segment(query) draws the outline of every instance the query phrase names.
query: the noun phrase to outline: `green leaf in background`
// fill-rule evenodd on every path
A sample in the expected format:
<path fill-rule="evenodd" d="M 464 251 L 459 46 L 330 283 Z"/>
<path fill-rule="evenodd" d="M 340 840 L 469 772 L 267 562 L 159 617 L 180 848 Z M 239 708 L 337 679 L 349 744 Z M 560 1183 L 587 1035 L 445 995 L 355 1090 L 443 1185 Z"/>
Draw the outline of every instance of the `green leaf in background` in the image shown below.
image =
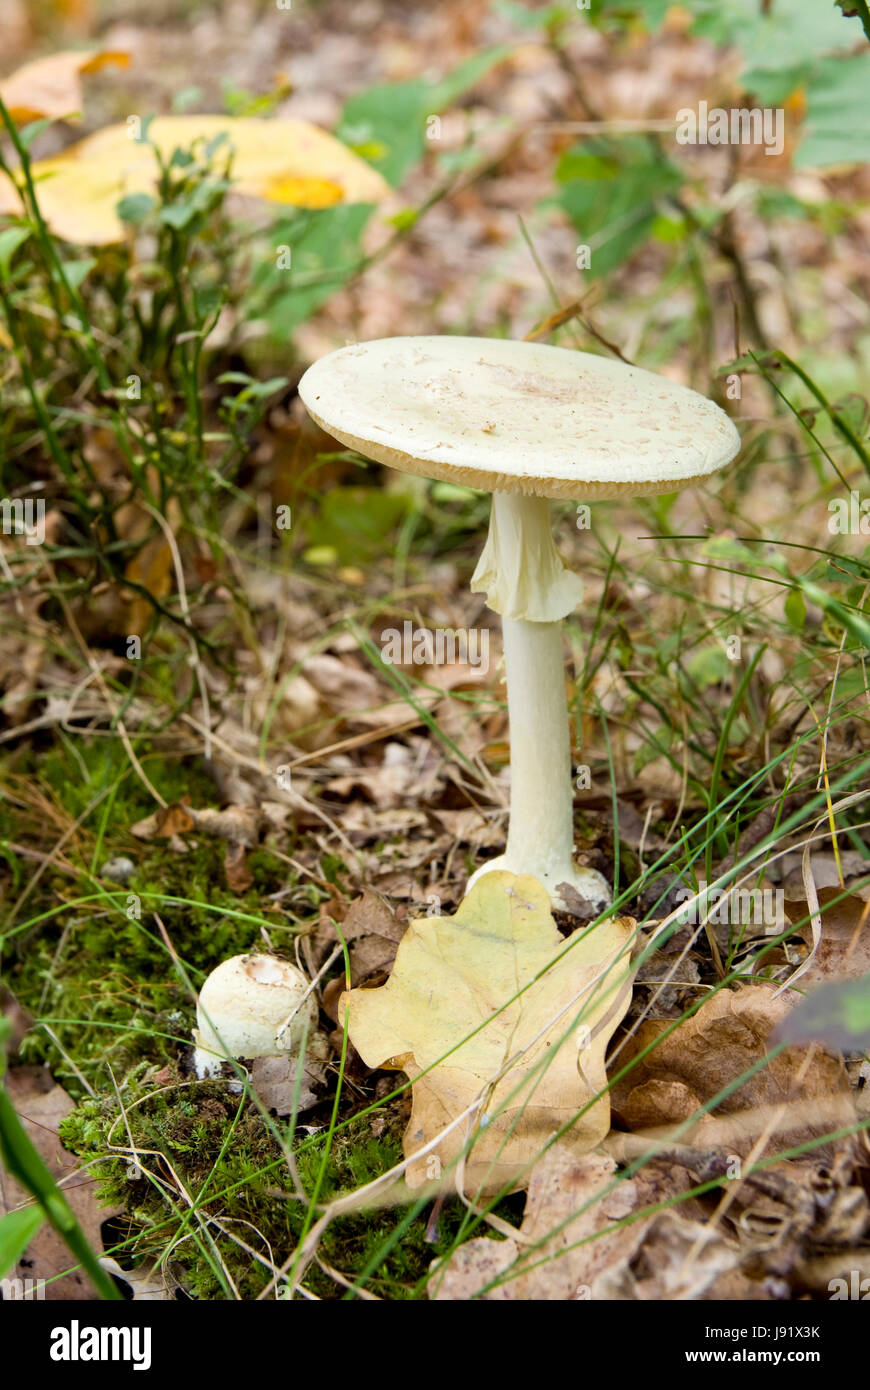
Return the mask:
<path fill-rule="evenodd" d="M 783 101 L 797 86 L 810 79 L 816 67 L 825 54 L 849 49 L 854 45 L 855 35 L 843 22 L 841 17 L 829 2 L 806 5 L 805 0 L 777 0 L 768 15 L 762 14 L 760 5 L 751 4 L 752 16 L 736 27 L 731 40 L 742 50 L 748 65 L 741 76 L 741 83 L 764 104 L 775 104 Z M 724 8 L 732 12 L 738 7 L 732 4 Z"/>
<path fill-rule="evenodd" d="M 629 7 L 634 14 L 641 16 L 646 26 L 653 32 L 657 31 L 664 22 L 668 11 L 673 7 L 672 0 L 635 0 Z M 603 7 L 603 16 L 618 21 L 626 13 L 626 6 L 619 0 L 604 0 Z"/>
<path fill-rule="evenodd" d="M 358 152 L 360 147 L 372 146 L 383 152 L 370 160 L 393 186 L 398 186 L 406 174 L 422 157 L 427 144 L 427 118 L 442 112 L 462 96 L 511 52 L 510 47 L 503 46 L 486 50 L 473 56 L 440 81 L 432 83 L 419 79 L 374 87 L 352 98 L 346 105 L 335 135 Z"/>
<path fill-rule="evenodd" d="M 648 740 L 643 743 L 632 759 L 632 768 L 634 775 L 638 776 L 643 769 L 659 757 L 671 750 L 676 740 L 675 732 L 668 725 L 660 724 L 656 729 L 651 731 Z"/>
<path fill-rule="evenodd" d="M 843 628 L 853 640 L 856 648 L 870 651 L 870 623 L 862 613 L 854 611 L 846 606 L 804 575 L 791 574 L 781 556 L 767 556 L 766 564 L 788 579 L 792 585 L 798 587 L 806 599 L 820 607 L 828 621 L 833 624 L 834 629 Z"/>
<path fill-rule="evenodd" d="M 370 161 L 394 187 L 398 186 L 409 169 L 422 158 L 426 140 L 426 116 L 437 113 L 433 87 L 420 80 L 374 87 L 351 99 L 346 105 L 336 135 L 358 153 L 362 149 L 378 152 Z"/>
<path fill-rule="evenodd" d="M 618 179 L 620 171 L 620 161 L 613 155 L 591 154 L 582 146 L 578 146 L 562 155 L 557 166 L 556 177 L 561 183 L 576 179 L 600 180 L 607 179 Z"/>
<path fill-rule="evenodd" d="M 32 234 L 32 226 L 19 224 L 7 227 L 0 231 L 0 277 L 5 281 L 9 277 L 11 259 L 15 252 Z"/>
<path fill-rule="evenodd" d="M 864 53 L 849 57 L 824 59 L 819 65 L 807 90 L 807 109 L 803 136 L 794 160 L 796 167 L 813 167 L 839 163 L 870 161 L 870 120 L 856 117 L 858 112 L 866 110 L 870 80 L 870 54 Z"/>
<path fill-rule="evenodd" d="M 172 112 L 179 114 L 183 114 L 202 101 L 203 97 L 203 89 L 197 86 L 188 86 L 176 92 L 172 99 Z"/>
<path fill-rule="evenodd" d="M 742 90 L 763 106 L 780 107 L 798 88 L 805 88 L 807 105 L 805 127 L 794 163 L 798 167 L 816 167 L 839 163 L 870 161 L 870 124 L 852 115 L 865 109 L 870 65 L 870 53 L 853 51 L 862 38 L 860 25 L 849 21 L 831 0 L 775 0 L 766 14 L 759 0 L 684 0 L 683 6 L 692 16 L 691 32 L 722 47 L 737 48 L 745 62 L 738 81 Z M 635 0 L 631 7 L 653 31 L 659 28 L 669 7 L 660 0 Z M 858 4 L 852 3 L 848 8 L 861 20 Z M 613 13 L 622 7 L 614 3 L 607 8 Z M 796 119 L 786 112 L 786 122 Z"/>
<path fill-rule="evenodd" d="M 23 146 L 27 149 L 29 149 L 34 140 L 44 131 L 55 123 L 55 117 L 47 117 L 33 120 L 19 130 L 19 138 Z"/>
<path fill-rule="evenodd" d="M 496 0 L 494 9 L 521 30 L 540 28 L 560 27 L 571 18 L 577 19 L 579 12 L 571 0 L 566 0 L 566 3 L 552 3 L 536 10 L 510 0 Z"/>
<path fill-rule="evenodd" d="M 806 605 L 803 595 L 798 589 L 790 591 L 784 602 L 784 610 L 786 618 L 789 624 L 795 631 L 799 632 L 803 630 L 806 618 Z"/>
<path fill-rule="evenodd" d="M 777 1031 L 778 1039 L 787 1043 L 797 1043 L 817 1040 L 842 1051 L 861 1052 L 870 1048 L 870 974 L 859 978 L 837 981 L 820 986 L 804 998 L 779 1025 Z"/>
<path fill-rule="evenodd" d="M 673 218 L 659 215 L 655 219 L 650 230 L 652 237 L 664 244 L 673 244 L 684 240 L 688 234 L 688 228 L 685 220 L 678 217 Z"/>
<path fill-rule="evenodd" d="M 8 1212 L 0 1221 L 0 1277 L 4 1276 L 8 1271 L 16 1265 L 41 1226 L 45 1218 L 42 1209 L 36 1204 Z"/>
<path fill-rule="evenodd" d="M 681 6 L 692 16 L 691 32 L 720 46 L 736 47 L 749 65 L 740 78 L 746 84 L 748 71 L 764 86 L 764 75 L 784 70 L 802 68 L 806 70 L 825 53 L 852 48 L 858 36 L 854 29 L 844 24 L 842 16 L 828 0 L 774 0 L 767 12 L 759 0 L 685 0 Z M 651 29 L 659 28 L 669 7 L 658 0 L 635 0 L 631 7 L 642 16 Z M 769 99 L 761 88 L 751 87 L 762 100 Z"/>
<path fill-rule="evenodd" d="M 155 199 L 149 194 L 140 192 L 127 195 L 120 199 L 116 207 L 117 214 L 122 221 L 137 225 L 144 221 L 155 207 Z"/>
<path fill-rule="evenodd" d="M 761 216 L 766 220 L 774 221 L 786 218 L 791 219 L 801 219 L 806 217 L 807 211 L 806 205 L 787 190 L 776 187 L 758 189 L 756 205 Z"/>
<path fill-rule="evenodd" d="M 866 0 L 835 0 L 835 4 L 846 18 L 858 18 L 863 29 L 865 37 L 870 41 L 870 8 Z"/>
<path fill-rule="evenodd" d="M 240 385 L 245 388 L 242 394 L 248 399 L 258 399 L 267 397 L 288 384 L 288 377 L 278 377 L 263 381 L 258 380 L 247 373 L 235 371 L 228 371 L 218 376 L 216 381 L 220 384 L 231 384 Z"/>
<path fill-rule="evenodd" d="M 751 548 L 747 546 L 737 538 L 726 536 L 713 536 L 703 542 L 700 548 L 700 554 L 705 558 L 734 561 L 753 566 L 758 558 Z"/>
<path fill-rule="evenodd" d="M 400 211 L 389 218 L 389 223 L 398 230 L 405 230 L 411 227 L 418 221 L 420 214 L 417 208 L 411 207 L 400 210 Z"/>
<path fill-rule="evenodd" d="M 179 201 L 162 207 L 158 216 L 160 221 L 176 230 L 182 230 L 188 225 L 197 213 L 197 209 L 192 200 Z"/>
<path fill-rule="evenodd" d="M 649 236 L 658 222 L 666 194 L 676 191 L 684 179 L 678 167 L 662 156 L 643 138 L 631 137 L 614 142 L 588 141 L 575 147 L 562 156 L 556 170 L 556 179 L 562 186 L 556 200 L 569 216 L 582 243 L 590 246 L 591 258 L 589 272 L 593 277 L 605 274 L 623 263 Z"/>
<path fill-rule="evenodd" d="M 430 494 L 433 501 L 440 503 L 469 503 L 480 497 L 480 493 L 471 488 L 447 482 L 437 481 L 432 484 Z"/>
<path fill-rule="evenodd" d="M 284 223 L 278 223 L 273 232 L 274 245 L 292 245 L 293 271 L 288 277 L 288 290 L 274 299 L 268 308 L 268 320 L 272 333 L 280 339 L 289 336 L 296 327 L 307 320 L 352 274 L 361 258 L 360 239 L 374 207 L 370 204 L 354 204 L 325 209 L 310 214 L 302 231 L 298 232 Z"/>
<path fill-rule="evenodd" d="M 686 668 L 695 685 L 702 689 L 725 682 L 733 670 L 733 664 L 722 647 L 718 645 L 710 645 L 700 649 L 686 664 Z"/>
<path fill-rule="evenodd" d="M 92 257 L 84 257 L 64 261 L 63 266 L 64 274 L 67 281 L 74 289 L 78 289 L 86 277 L 97 263 L 96 258 Z"/>
<path fill-rule="evenodd" d="M 382 548 L 385 540 L 401 521 L 412 503 L 408 496 L 367 486 L 334 487 L 323 498 L 319 513 L 308 525 L 308 534 L 312 549 L 332 549 L 339 563 L 351 564 L 369 562 Z"/>

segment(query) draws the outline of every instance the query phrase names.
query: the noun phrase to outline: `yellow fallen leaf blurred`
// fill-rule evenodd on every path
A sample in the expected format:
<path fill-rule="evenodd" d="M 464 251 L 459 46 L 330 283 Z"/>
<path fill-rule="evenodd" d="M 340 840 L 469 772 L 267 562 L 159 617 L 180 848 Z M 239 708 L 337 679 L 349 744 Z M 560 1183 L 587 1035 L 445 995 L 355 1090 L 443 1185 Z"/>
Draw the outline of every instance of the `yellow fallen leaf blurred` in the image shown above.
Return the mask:
<path fill-rule="evenodd" d="M 158 169 L 153 143 L 167 160 L 176 148 L 189 149 L 196 140 L 212 141 L 224 132 L 234 153 L 231 172 L 235 192 L 280 203 L 317 208 L 337 203 L 379 202 L 390 189 L 380 174 L 326 131 L 301 120 L 205 115 L 166 116 L 153 120 L 147 130 L 147 143 L 131 139 L 127 124 L 110 126 L 75 144 L 59 156 L 32 164 L 42 214 L 55 235 L 86 245 L 106 245 L 124 238 L 124 227 L 116 213 L 117 202 L 127 194 L 155 191 Z M 21 212 L 20 194 L 8 179 L 0 179 L 0 212 Z"/>
<path fill-rule="evenodd" d="M 412 1111 L 404 1142 L 409 1187 L 438 1179 L 473 1137 L 465 1168 L 465 1191 L 491 1193 L 520 1180 L 554 1132 L 568 1126 L 563 1142 L 572 1153 L 589 1152 L 609 1131 L 609 1107 L 604 1060 L 607 1043 L 631 999 L 629 953 L 636 922 L 620 917 L 562 938 L 552 918 L 548 893 L 535 878 L 494 871 L 480 879 L 452 917 L 426 917 L 413 921 L 401 941 L 390 980 L 380 989 L 354 989 L 340 998 L 339 1019 L 347 1012 L 349 1037 L 368 1066 L 401 1068 L 412 1078 Z M 479 1109 L 467 1122 L 455 1123 L 479 1098 Z M 452 1122 L 454 1127 L 435 1146 L 420 1154 Z"/>
<path fill-rule="evenodd" d="M 279 176 L 267 180 L 263 186 L 261 195 L 270 201 L 295 205 L 303 205 L 310 208 L 326 207 L 342 201 L 342 187 L 334 181 L 323 179 Z"/>
<path fill-rule="evenodd" d="M 85 51 L 81 50 L 64 50 L 27 63 L 6 79 L 0 81 L 0 94 L 13 120 L 18 124 L 44 118 L 59 119 L 64 118 L 77 119 L 82 107 L 81 74 L 93 73 L 110 64 L 125 67 L 129 66 L 129 54 L 118 50 Z"/>

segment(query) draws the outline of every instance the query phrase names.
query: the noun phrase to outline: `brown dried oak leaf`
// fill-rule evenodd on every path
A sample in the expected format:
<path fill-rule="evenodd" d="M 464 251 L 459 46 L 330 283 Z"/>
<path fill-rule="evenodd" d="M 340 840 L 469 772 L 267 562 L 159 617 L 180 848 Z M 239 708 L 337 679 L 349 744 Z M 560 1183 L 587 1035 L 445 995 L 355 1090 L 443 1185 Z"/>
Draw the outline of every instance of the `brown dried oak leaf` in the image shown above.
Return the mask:
<path fill-rule="evenodd" d="M 447 1260 L 434 1263 L 428 1285 L 429 1297 L 441 1302 L 479 1298 L 489 1301 L 652 1300 L 767 1297 L 763 1288 L 740 1273 L 737 1243 L 701 1223 L 702 1211 L 696 1199 L 684 1199 L 692 1182 L 686 1170 L 668 1162 L 652 1160 L 630 1178 L 619 1178 L 613 1160 L 601 1154 L 572 1155 L 559 1142 L 535 1165 L 521 1230 L 504 1241 L 482 1236 L 468 1241 Z"/>
<path fill-rule="evenodd" d="M 639 1060 L 614 1087 L 613 1106 L 625 1127 L 637 1132 L 678 1125 L 697 1114 L 697 1120 L 679 1141 L 700 1145 L 726 1145 L 732 1153 L 747 1156 L 763 1127 L 771 1125 L 769 1152 L 832 1131 L 849 1122 L 853 1109 L 843 1060 L 819 1046 L 808 1060 L 805 1046 L 776 1050 L 770 1035 L 792 1006 L 768 985 L 746 985 L 735 991 L 720 989 L 693 1015 L 674 1028 L 663 1019 L 642 1023 L 619 1056 L 620 1070 L 635 1056 Z M 734 1087 L 713 1112 L 719 1119 L 703 1110 L 716 1095 L 730 1087 Z M 769 1053 L 768 1062 L 754 1071 Z"/>

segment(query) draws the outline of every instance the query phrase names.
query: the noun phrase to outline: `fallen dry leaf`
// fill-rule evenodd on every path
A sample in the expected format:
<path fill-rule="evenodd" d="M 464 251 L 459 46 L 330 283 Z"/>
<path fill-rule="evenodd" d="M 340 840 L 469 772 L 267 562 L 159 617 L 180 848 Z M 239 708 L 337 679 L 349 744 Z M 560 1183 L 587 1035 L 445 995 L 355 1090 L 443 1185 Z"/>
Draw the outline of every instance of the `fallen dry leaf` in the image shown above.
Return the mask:
<path fill-rule="evenodd" d="M 57 119 L 79 117 L 83 105 L 81 77 L 111 64 L 126 68 L 129 64 L 129 56 L 125 51 L 105 50 L 94 52 L 74 50 L 65 50 L 29 62 L 0 83 L 0 94 L 13 120 L 20 125 L 42 118 Z"/>
<path fill-rule="evenodd" d="M 346 798 L 359 788 L 381 810 L 404 806 L 411 801 L 419 802 L 428 800 L 435 792 L 440 780 L 440 760 L 430 745 L 421 739 L 410 739 L 410 746 L 400 742 L 387 742 L 383 747 L 383 756 L 380 765 L 357 767 L 349 774 L 332 779 L 326 784 L 323 790 Z"/>
<path fill-rule="evenodd" d="M 354 661 L 345 660 L 326 652 L 319 652 L 307 657 L 304 661 L 302 672 L 305 678 L 330 705 L 335 712 L 354 715 L 370 706 L 379 706 L 383 699 L 383 691 L 374 673 L 360 668 Z"/>
<path fill-rule="evenodd" d="M 184 801 L 162 807 L 147 817 L 130 826 L 130 833 L 140 839 L 148 841 L 155 838 L 170 838 L 176 835 L 187 833 L 194 829 L 195 823 L 189 806 Z"/>
<path fill-rule="evenodd" d="M 257 845 L 265 818 L 260 808 L 251 806 L 230 806 L 220 810 L 212 808 L 194 809 L 185 800 L 160 809 L 130 827 L 131 833 L 141 839 L 168 838 L 172 848 L 183 852 L 187 847 L 180 837 L 193 831 L 225 840 L 226 845 L 224 865 L 227 885 L 233 892 L 242 895 L 253 885 L 254 877 L 247 863 L 247 851 Z"/>
<path fill-rule="evenodd" d="M 342 926 L 342 933 L 349 944 L 349 951 L 352 985 L 377 971 L 388 970 L 392 965 L 404 931 L 404 926 L 385 902 L 376 894 L 368 890 L 351 907 Z"/>
<path fill-rule="evenodd" d="M 389 190 L 381 175 L 330 134 L 306 122 L 293 119 L 267 119 L 208 114 L 158 117 L 148 125 L 147 141 L 132 139 L 127 124 L 112 125 L 90 136 L 55 157 L 33 163 L 32 176 L 37 180 L 42 214 L 54 234 L 67 240 L 87 245 L 106 245 L 123 239 L 126 230 L 115 209 L 119 200 L 128 194 L 154 192 L 160 170 L 153 145 L 168 160 L 177 148 L 188 150 L 196 140 L 210 142 L 226 134 L 226 153 L 233 151 L 231 174 L 235 192 L 281 204 L 317 208 L 343 203 L 380 202 Z M 0 212 L 21 213 L 22 204 L 16 187 L 5 176 L 0 182 Z"/>
<path fill-rule="evenodd" d="M 339 1014 L 347 1007 L 350 1039 L 368 1066 L 404 1069 L 414 1082 L 412 1113 L 404 1141 L 409 1186 L 431 1180 L 459 1159 L 467 1138 L 473 1139 L 466 1161 L 465 1186 L 491 1192 L 519 1181 L 551 1134 L 567 1125 L 571 1151 L 587 1152 L 610 1128 L 604 1057 L 607 1042 L 630 999 L 628 949 L 635 926 L 633 919 L 617 918 L 564 940 L 554 924 L 546 891 L 532 877 L 495 872 L 483 876 L 452 917 L 423 917 L 412 922 L 401 942 L 391 978 L 380 990 L 355 989 L 342 997 Z M 455 1125 L 428 1154 L 412 1157 L 469 1109 L 470 1120 Z"/>
<path fill-rule="evenodd" d="M 233 805 L 220 810 L 205 808 L 201 810 L 190 810 L 197 831 L 226 841 L 224 868 L 227 885 L 233 893 L 244 895 L 254 883 L 254 876 L 247 862 L 247 852 L 258 844 L 264 818 L 258 807 Z"/>
<path fill-rule="evenodd" d="M 204 808 L 200 810 L 189 808 L 192 819 L 197 830 L 208 835 L 223 839 L 230 843 L 252 848 L 258 843 L 263 817 L 258 807 L 245 805 L 231 805 L 219 810 L 211 808 Z"/>
<path fill-rule="evenodd" d="M 325 1035 L 315 1031 L 309 1036 L 304 1057 L 287 1054 L 253 1059 L 251 1066 L 252 1085 L 263 1105 L 281 1117 L 303 1112 L 318 1103 L 324 1094 L 330 1044 Z M 301 1065 L 301 1079 L 298 1073 Z"/>
<path fill-rule="evenodd" d="M 856 895 L 843 897 L 840 886 L 819 887 L 818 896 L 821 913 L 821 934 L 813 959 L 800 976 L 800 993 L 813 985 L 844 978 L 859 978 L 870 971 L 870 901 Z M 790 918 L 797 922 L 808 916 L 808 905 L 804 899 L 798 902 L 786 902 Z M 797 930 L 808 945 L 812 944 L 812 926 L 808 922 Z"/>
<path fill-rule="evenodd" d="M 596 1300 L 679 1301 L 706 1299 L 735 1301 L 770 1297 L 759 1283 L 752 1284 L 739 1269 L 739 1251 L 735 1242 L 728 1242 L 719 1228 L 688 1220 L 677 1211 L 667 1210 L 657 1214 L 648 1228 L 634 1231 L 634 1246 L 630 1253 L 604 1270 L 591 1286 L 591 1297 Z"/>
<path fill-rule="evenodd" d="M 112 1209 L 99 1207 L 96 1194 L 99 1183 L 90 1173 L 79 1170 L 77 1159 L 66 1151 L 58 1137 L 58 1127 L 73 1109 L 73 1101 L 59 1085 L 54 1084 L 47 1070 L 37 1067 L 17 1067 L 7 1071 L 4 1083 L 29 1137 L 59 1184 L 92 1248 L 100 1255 L 102 1251 L 101 1224 L 113 1214 Z M 58 1233 L 45 1221 L 30 1243 L 23 1258 L 6 1277 L 45 1282 L 44 1296 L 46 1300 L 93 1301 L 98 1295 L 82 1270 L 66 1273 L 76 1261 Z M 0 1214 L 31 1204 L 31 1196 L 0 1167 Z"/>
<path fill-rule="evenodd" d="M 477 851 L 503 845 L 505 836 L 503 827 L 488 820 L 482 811 L 474 806 L 457 810 L 439 810 L 434 813 L 435 820 L 443 826 L 455 843 L 468 845 Z"/>
<path fill-rule="evenodd" d="M 382 897 L 368 888 L 349 908 L 340 924 L 341 935 L 348 944 L 351 969 L 351 981 L 354 985 L 374 972 L 388 969 L 395 959 L 397 947 L 406 928 Z M 322 958 L 339 943 L 339 936 L 328 917 L 317 934 L 317 946 Z"/>
<path fill-rule="evenodd" d="M 661 1019 L 643 1022 L 619 1054 L 620 1067 L 639 1057 L 629 1073 L 614 1085 L 613 1106 L 625 1127 L 635 1131 L 679 1124 L 697 1113 L 698 1119 L 685 1143 L 728 1143 L 735 1154 L 746 1156 L 758 1134 L 743 1124 L 745 1114 L 767 1107 L 772 1115 L 783 1104 L 795 1107 L 795 1129 L 788 1128 L 788 1109 L 771 1142 L 775 1148 L 822 1134 L 837 1125 L 813 1124 L 808 1115 L 814 1104 L 839 1099 L 849 1104 L 848 1079 L 841 1059 L 819 1047 L 806 1066 L 806 1047 L 794 1047 L 770 1056 L 769 1062 L 735 1087 L 740 1077 L 757 1066 L 772 1048 L 771 1033 L 792 1006 L 783 998 L 776 998 L 773 985 L 754 985 L 734 991 L 720 989 L 693 1015 L 667 1034 L 670 1024 Z M 734 1087 L 716 1109 L 707 1114 L 702 1108 L 728 1087 Z M 710 1116 L 734 1116 L 734 1124 L 726 1141 L 722 1132 L 727 1120 L 715 1121 Z M 655 1043 L 644 1057 L 638 1055 Z"/>
<path fill-rule="evenodd" d="M 810 861 L 812 878 L 817 889 L 853 886 L 861 878 L 866 879 L 870 873 L 870 862 L 856 851 L 841 849 L 837 857 L 831 852 L 817 852 L 812 854 Z M 781 868 L 783 890 L 785 898 L 796 903 L 805 899 L 803 875 L 802 853 L 792 852 L 783 857 Z M 870 889 L 865 888 L 862 895 L 867 896 Z"/>
<path fill-rule="evenodd" d="M 780 1269 L 799 1261 L 809 1246 L 853 1245 L 861 1240 L 870 1222 L 870 1209 L 866 1192 L 855 1182 L 858 1175 L 853 1164 L 843 1157 L 831 1164 L 811 1155 L 789 1159 L 750 1173 L 734 1188 L 738 1230 L 757 1252 L 788 1250 L 791 1259 L 778 1261 Z"/>
<path fill-rule="evenodd" d="M 231 891 L 239 895 L 245 894 L 254 882 L 254 876 L 247 863 L 247 852 L 245 846 L 237 842 L 228 842 L 226 846 L 224 867 L 227 885 Z"/>
<path fill-rule="evenodd" d="M 429 1297 L 441 1302 L 479 1297 L 487 1301 L 654 1300 L 721 1296 L 719 1280 L 738 1272 L 738 1248 L 718 1233 L 705 1231 L 698 1202 L 690 1199 L 671 1209 L 639 1213 L 679 1198 L 692 1184 L 687 1170 L 662 1161 L 649 1162 L 630 1178 L 618 1178 L 613 1160 L 596 1152 L 579 1156 L 557 1143 L 534 1168 L 519 1237 L 500 1241 L 484 1236 L 463 1244 L 448 1261 L 434 1264 L 429 1283 Z M 697 1240 L 700 1246 L 698 1257 L 685 1266 L 685 1256 Z M 731 1292 L 727 1296 L 765 1297 L 759 1284 L 750 1295 Z"/>

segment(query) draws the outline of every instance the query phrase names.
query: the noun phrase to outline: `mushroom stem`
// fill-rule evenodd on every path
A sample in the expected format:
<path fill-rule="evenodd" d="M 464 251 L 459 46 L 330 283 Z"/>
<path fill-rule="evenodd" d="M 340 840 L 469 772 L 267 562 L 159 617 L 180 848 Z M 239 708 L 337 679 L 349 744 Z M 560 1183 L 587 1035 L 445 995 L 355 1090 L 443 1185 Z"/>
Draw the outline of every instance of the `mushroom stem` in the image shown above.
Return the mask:
<path fill-rule="evenodd" d="M 573 850 L 573 807 L 568 710 L 566 696 L 561 623 L 503 619 L 503 640 L 510 727 L 511 784 L 509 826 L 506 859 L 523 863 L 523 870 L 551 885 L 553 872 L 571 875 Z"/>
<path fill-rule="evenodd" d="M 486 592 L 489 606 L 501 614 L 510 729 L 511 761 L 510 820 L 505 854 L 479 868 L 469 882 L 469 889 L 481 874 L 497 869 L 534 876 L 546 887 L 555 906 L 568 907 L 559 885 L 567 884 L 585 898 L 601 903 L 610 901 L 609 887 L 597 871 L 577 867 L 573 860 L 573 794 L 570 729 L 566 696 L 561 620 L 583 596 L 580 581 L 563 566 L 552 540 L 547 499 L 495 492 L 488 540 L 472 582 L 472 589 Z"/>

